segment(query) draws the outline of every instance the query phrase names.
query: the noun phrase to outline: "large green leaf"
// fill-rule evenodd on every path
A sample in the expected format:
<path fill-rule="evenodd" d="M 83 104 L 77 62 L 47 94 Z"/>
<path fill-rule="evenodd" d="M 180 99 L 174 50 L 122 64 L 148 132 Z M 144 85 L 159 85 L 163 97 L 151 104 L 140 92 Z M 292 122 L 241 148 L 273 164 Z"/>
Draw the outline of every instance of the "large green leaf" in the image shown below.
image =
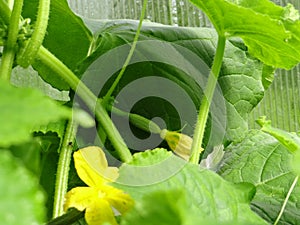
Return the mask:
<path fill-rule="evenodd" d="M 300 28 L 299 13 L 290 5 L 286 6 L 285 8 L 277 5 L 268 0 L 243 0 L 239 1 L 235 0 L 189 0 L 205 12 L 220 35 L 225 35 L 229 37 L 235 36 L 243 38 L 251 54 L 267 64 L 276 67 L 289 69 L 296 65 L 300 60 Z"/>
<path fill-rule="evenodd" d="M 285 147 L 284 147 L 273 137 L 260 131 L 254 130 L 253 129 L 241 143 L 229 146 L 226 150 L 224 161 L 219 171 L 220 175 L 230 182 L 250 182 L 256 186 L 256 194 L 251 203 L 253 211 L 254 210 L 265 219 L 272 224 L 277 217 L 281 209 L 288 192 L 296 176 L 292 171 L 291 166 L 291 162 L 292 156 Z M 300 188 L 297 184 L 291 195 L 285 209 L 279 224 L 300 224 L 300 215 L 299 204 Z"/>
<path fill-rule="evenodd" d="M 88 55 L 88 52 L 92 38 L 90 33 L 83 23 L 81 19 L 74 14 L 70 9 L 66 0 L 51 0 L 50 16 L 47 30 L 47 34 L 43 43 L 44 46 L 72 70 L 74 71 L 78 63 Z M 69 89 L 69 85 L 57 75 L 51 71 L 38 61 L 34 65 L 35 69 L 37 69 L 41 76 L 54 87 L 67 90 Z M 22 14 L 24 18 L 31 18 L 33 24 L 36 19 L 37 9 L 39 0 L 25 0 Z"/>
<path fill-rule="evenodd" d="M 186 196 L 186 205 L 181 206 L 186 208 L 181 210 L 175 198 L 171 198 L 175 205 L 173 209 L 178 210 L 180 214 L 189 212 L 192 215 L 196 214 L 203 219 L 213 219 L 219 222 L 245 222 L 248 224 L 265 224 L 267 223 L 250 210 L 249 202 L 253 195 L 254 190 L 252 185 L 248 186 L 247 184 L 234 185 L 224 180 L 212 171 L 201 169 L 196 165 L 190 164 L 185 162 L 164 149 L 157 149 L 135 154 L 132 164 L 123 164 L 120 168 L 120 175 L 117 181 L 118 188 L 122 188 L 133 197 L 138 204 L 143 198 L 143 196 L 156 191 L 168 192 L 170 190 L 178 190 Z M 153 205 L 157 204 L 154 197 L 152 200 Z M 150 208 L 149 211 L 150 213 L 157 210 Z M 166 203 L 172 201 L 168 196 Z M 168 210 L 169 205 L 163 210 Z M 149 209 L 144 208 L 145 212 Z M 172 195 L 172 192 L 168 194 L 166 195 Z M 167 216 L 166 219 L 172 219 Z M 151 201 L 151 198 L 146 201 Z M 188 215 L 183 216 L 188 217 Z"/>
<path fill-rule="evenodd" d="M 192 134 L 202 94 L 202 90 L 205 86 L 209 68 L 211 67 L 217 43 L 217 34 L 214 29 L 202 28 L 187 28 L 167 26 L 153 23 L 144 23 L 141 32 L 135 53 L 114 95 L 118 96 L 125 87 L 127 95 L 122 99 L 118 99 L 118 106 L 126 111 L 130 110 L 149 118 L 162 116 L 170 130 L 180 129 L 185 124 L 185 133 Z M 218 129 L 213 129 L 213 135 L 210 139 L 223 139 L 226 114 L 223 95 L 227 109 L 227 139 L 232 140 L 239 140 L 247 130 L 247 115 L 260 101 L 267 86 L 264 79 L 270 75 L 270 71 L 264 69 L 263 64 L 249 57 L 243 48 L 236 47 L 234 42 L 227 42 L 219 83 L 220 87 L 216 93 L 212 117 Z M 96 93 L 105 94 L 125 60 L 131 46 L 127 43 L 132 43 L 137 27 L 137 21 L 94 21 L 85 21 L 95 35 L 94 52 L 85 62 L 80 69 L 81 73 L 85 72 L 82 78 L 87 85 Z M 157 76 L 157 81 L 152 84 L 148 79 L 128 91 L 131 83 L 138 82 L 141 78 Z M 137 96 L 143 98 L 147 94 L 153 98 L 137 102 L 137 107 L 128 108 L 131 100 Z M 195 106 L 192 110 L 186 106 L 188 101 L 180 98 L 182 89 L 188 94 L 189 100 L 193 102 Z M 160 78 L 165 78 L 177 85 L 172 87 L 164 84 Z M 167 103 L 169 96 L 176 96 L 176 102 Z M 126 140 L 127 129 L 123 134 Z M 150 86 L 154 92 L 147 91 Z M 179 110 L 182 106 L 184 114 Z M 161 96 L 166 99 L 161 102 Z M 220 144 L 216 141 L 212 145 Z M 102 83 L 107 83 L 103 88 Z"/>
<path fill-rule="evenodd" d="M 5 147 L 15 144 L 22 143 L 30 139 L 32 130 L 35 126 L 47 124 L 52 121 L 56 121 L 62 118 L 67 118 L 71 116 L 71 112 L 66 107 L 62 107 L 52 100 L 46 97 L 36 90 L 25 88 L 16 88 L 7 83 L 0 82 L 0 121 L 0 146 Z"/>
<path fill-rule="evenodd" d="M 38 182 L 33 175 L 26 170 L 23 165 L 10 154 L 8 150 L 1 149 L 0 160 L 0 187 L 1 191 L 0 212 L 0 219 L 2 224 L 11 225 L 17 225 L 40 224 L 45 220 L 44 196 L 41 190 L 40 190 Z"/>
<path fill-rule="evenodd" d="M 136 202 L 134 209 L 127 213 L 122 219 L 121 225 L 129 225 L 136 224 L 151 225 L 155 224 L 164 225 L 193 225 L 210 224 L 227 225 L 231 225 L 233 222 L 224 222 L 217 219 L 204 219 L 196 213 L 189 211 L 189 206 L 184 192 L 177 189 L 171 190 L 166 191 L 154 192 L 146 194 L 142 201 Z M 234 225 L 246 225 L 246 223 L 235 222 Z M 247 225 L 254 225 L 257 223 L 247 223 Z"/>
<path fill-rule="evenodd" d="M 59 154 L 57 153 L 60 145 L 60 139 L 56 133 L 50 132 L 43 134 L 40 132 L 34 134 L 34 138 L 29 141 L 16 146 L 11 146 L 9 149 L 12 154 L 19 159 L 26 168 L 35 174 L 39 179 L 39 183 L 43 189 L 46 196 L 45 204 L 47 209 L 47 218 L 52 219 L 55 184 L 56 173 Z"/>

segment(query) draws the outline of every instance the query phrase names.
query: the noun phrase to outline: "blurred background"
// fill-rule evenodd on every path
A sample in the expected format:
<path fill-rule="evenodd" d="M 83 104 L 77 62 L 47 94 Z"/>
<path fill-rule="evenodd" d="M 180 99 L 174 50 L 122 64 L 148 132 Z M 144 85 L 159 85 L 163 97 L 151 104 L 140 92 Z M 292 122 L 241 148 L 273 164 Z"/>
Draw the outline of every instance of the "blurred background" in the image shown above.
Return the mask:
<path fill-rule="evenodd" d="M 271 120 L 273 126 L 289 131 L 300 131 L 300 64 L 289 71 L 283 70 L 276 70 L 274 81 L 266 93 L 264 98 L 260 104 L 255 108 L 249 117 L 249 125 L 251 128 L 258 127 L 254 120 L 261 115 L 266 115 Z M 148 20 L 168 25 L 177 26 L 204 27 L 211 27 L 210 22 L 203 13 L 186 0 L 148 0 L 148 6 L 146 16 Z M 142 6 L 142 0 L 68 0 L 70 6 L 74 12 L 82 16 L 93 19 L 139 19 Z M 294 5 L 296 9 L 300 10 L 300 0 L 272 0 L 277 4 L 284 6 L 290 3 Z"/>

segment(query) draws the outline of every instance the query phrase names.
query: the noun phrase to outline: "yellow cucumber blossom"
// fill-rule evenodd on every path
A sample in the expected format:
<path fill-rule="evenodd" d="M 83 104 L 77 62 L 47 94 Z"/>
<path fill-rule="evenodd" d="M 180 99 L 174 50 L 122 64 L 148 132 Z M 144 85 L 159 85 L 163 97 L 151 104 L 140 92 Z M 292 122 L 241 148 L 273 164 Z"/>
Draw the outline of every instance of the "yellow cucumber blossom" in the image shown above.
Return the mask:
<path fill-rule="evenodd" d="M 190 157 L 192 144 L 193 139 L 189 136 L 175 131 L 169 131 L 165 129 L 163 129 L 160 134 L 161 138 L 167 141 L 168 144 L 171 149 L 172 150 L 178 155 L 184 159 L 188 161 Z"/>
<path fill-rule="evenodd" d="M 89 187 L 75 187 L 66 194 L 64 208 L 65 212 L 69 208 L 73 207 L 80 211 L 85 211 L 85 216 L 86 222 L 90 225 L 101 225 L 109 222 L 112 225 L 117 225 L 114 215 L 113 209 L 122 214 L 131 208 L 134 202 L 130 196 L 122 191 L 109 185 L 109 182 L 112 182 L 116 180 L 118 176 L 118 168 L 114 167 L 109 167 L 104 153 L 102 149 L 98 147 L 93 146 L 81 149 L 74 153 L 74 157 L 75 167 L 78 174 L 82 181 L 86 183 Z"/>

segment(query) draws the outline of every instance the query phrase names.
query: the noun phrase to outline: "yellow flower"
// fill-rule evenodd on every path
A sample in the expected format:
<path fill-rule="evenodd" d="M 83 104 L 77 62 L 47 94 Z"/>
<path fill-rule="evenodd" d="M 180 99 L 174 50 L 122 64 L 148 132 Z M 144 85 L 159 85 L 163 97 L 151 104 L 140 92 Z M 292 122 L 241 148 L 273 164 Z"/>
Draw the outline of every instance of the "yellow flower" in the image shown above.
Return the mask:
<path fill-rule="evenodd" d="M 109 167 L 104 153 L 101 148 L 93 146 L 91 147 L 83 148 L 74 153 L 74 157 L 75 167 L 78 174 L 82 181 L 86 183 L 89 187 L 75 187 L 66 194 L 64 208 L 65 212 L 69 208 L 73 207 L 80 211 L 85 211 L 85 216 L 86 222 L 90 225 L 101 225 L 108 222 L 112 225 L 117 225 L 114 215 L 113 209 L 122 214 L 128 210 L 133 206 L 133 201 L 130 196 L 122 191 L 111 186 L 109 186 L 109 182 L 112 182 L 116 180 L 118 176 L 118 168 L 114 167 Z"/>
<path fill-rule="evenodd" d="M 160 134 L 161 138 L 167 141 L 168 144 L 171 149 L 172 150 L 178 155 L 184 159 L 188 161 L 190 157 L 192 144 L 193 139 L 187 135 L 173 131 L 169 131 L 165 129 L 163 129 Z"/>

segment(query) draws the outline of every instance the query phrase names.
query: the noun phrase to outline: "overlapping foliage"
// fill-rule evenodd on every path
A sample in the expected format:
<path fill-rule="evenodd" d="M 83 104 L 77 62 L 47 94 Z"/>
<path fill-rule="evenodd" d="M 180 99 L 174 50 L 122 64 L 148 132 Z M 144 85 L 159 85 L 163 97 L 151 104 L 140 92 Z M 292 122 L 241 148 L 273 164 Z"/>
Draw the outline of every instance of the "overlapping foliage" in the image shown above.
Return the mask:
<path fill-rule="evenodd" d="M 60 206 L 65 196 L 55 195 L 83 184 L 79 179 L 73 166 L 69 167 L 72 151 L 84 146 L 97 144 L 106 149 L 107 153 L 125 161 L 120 167 L 120 175 L 114 186 L 128 193 L 135 201 L 135 206 L 119 219 L 121 225 L 138 224 L 245 224 L 300 224 L 299 205 L 299 187 L 297 183 L 299 172 L 299 143 L 296 135 L 287 140 L 295 146 L 294 152 L 289 152 L 289 146 L 279 138 L 282 133 L 278 131 L 268 134 L 256 130 L 248 131 L 247 116 L 260 101 L 272 80 L 272 71 L 277 67 L 290 69 L 300 61 L 300 28 L 299 13 L 291 5 L 280 7 L 267 0 L 244 0 L 240 1 L 226 0 L 190 0 L 208 15 L 215 28 L 181 28 L 145 22 L 140 31 L 138 22 L 129 20 L 111 21 L 95 21 L 79 18 L 70 10 L 66 1 L 52 0 L 46 36 L 32 66 L 18 71 L 18 76 L 11 77 L 10 81 L 2 79 L 0 83 L 0 151 L 0 187 L 5 195 L 0 201 L 1 219 L 6 224 L 41 224 L 51 219 L 53 207 L 56 219 L 48 224 L 75 224 L 84 215 L 69 212 L 61 218 Z M 210 165 L 217 173 L 185 161 L 167 150 L 167 144 L 161 141 L 156 147 L 165 147 L 138 153 L 126 147 L 134 145 L 136 140 L 126 136 L 127 132 L 118 127 L 120 135 L 108 115 L 111 104 L 101 102 L 122 68 L 124 63 L 124 52 L 128 54 L 138 29 L 140 33 L 134 53 L 120 81 L 109 97 L 113 100 L 130 83 L 140 78 L 155 77 L 171 81 L 185 91 L 197 110 L 202 104 L 207 92 L 206 83 L 209 78 L 209 68 L 219 66 L 220 74 L 216 74 L 219 88 L 209 90 L 212 94 L 217 91 L 221 93 L 225 110 L 214 114 L 212 109 L 208 118 L 200 118 L 207 124 L 203 140 L 204 158 L 209 155 L 203 165 Z M 169 130 L 179 130 L 185 125 L 185 132 L 192 137 L 197 114 L 181 115 L 166 101 L 152 96 L 128 111 L 145 120 L 160 116 Z M 22 21 L 13 53 L 17 56 L 34 29 L 39 1 L 25 0 L 22 13 Z M 10 18 L 13 13 L 4 1 L 0 1 L 0 44 L 4 46 L 2 58 L 7 56 L 7 46 Z M 40 76 L 44 81 L 30 88 L 16 80 L 19 75 L 25 77 Z M 215 60 L 220 50 L 220 39 L 224 41 L 224 54 L 218 66 Z M 132 129 L 141 137 L 149 136 L 149 131 L 137 126 Z M 97 131 L 98 137 L 79 136 L 93 129 Z M 117 106 L 126 111 L 126 102 L 118 101 Z M 66 171 L 56 177 L 56 167 L 63 171 L 64 164 Z M 97 90 L 98 81 L 104 81 L 101 90 Z M 133 96 L 142 94 L 135 89 L 130 92 Z M 78 107 L 89 110 L 89 115 L 80 111 Z M 224 152 L 212 147 L 225 146 Z M 105 76 L 107 67 L 114 73 Z M 199 76 L 192 71 L 206 71 Z M 78 102 L 72 102 L 77 95 L 81 98 Z M 157 96 L 165 90 L 157 88 Z M 108 163 L 117 164 L 112 158 Z M 96 123 L 91 118 L 95 113 Z M 15 0 L 15 5 L 23 3 Z M 179 94 L 172 90 L 172 95 Z M 14 61 L 15 71 L 18 67 Z M 42 95 L 41 90 L 49 97 Z"/>

